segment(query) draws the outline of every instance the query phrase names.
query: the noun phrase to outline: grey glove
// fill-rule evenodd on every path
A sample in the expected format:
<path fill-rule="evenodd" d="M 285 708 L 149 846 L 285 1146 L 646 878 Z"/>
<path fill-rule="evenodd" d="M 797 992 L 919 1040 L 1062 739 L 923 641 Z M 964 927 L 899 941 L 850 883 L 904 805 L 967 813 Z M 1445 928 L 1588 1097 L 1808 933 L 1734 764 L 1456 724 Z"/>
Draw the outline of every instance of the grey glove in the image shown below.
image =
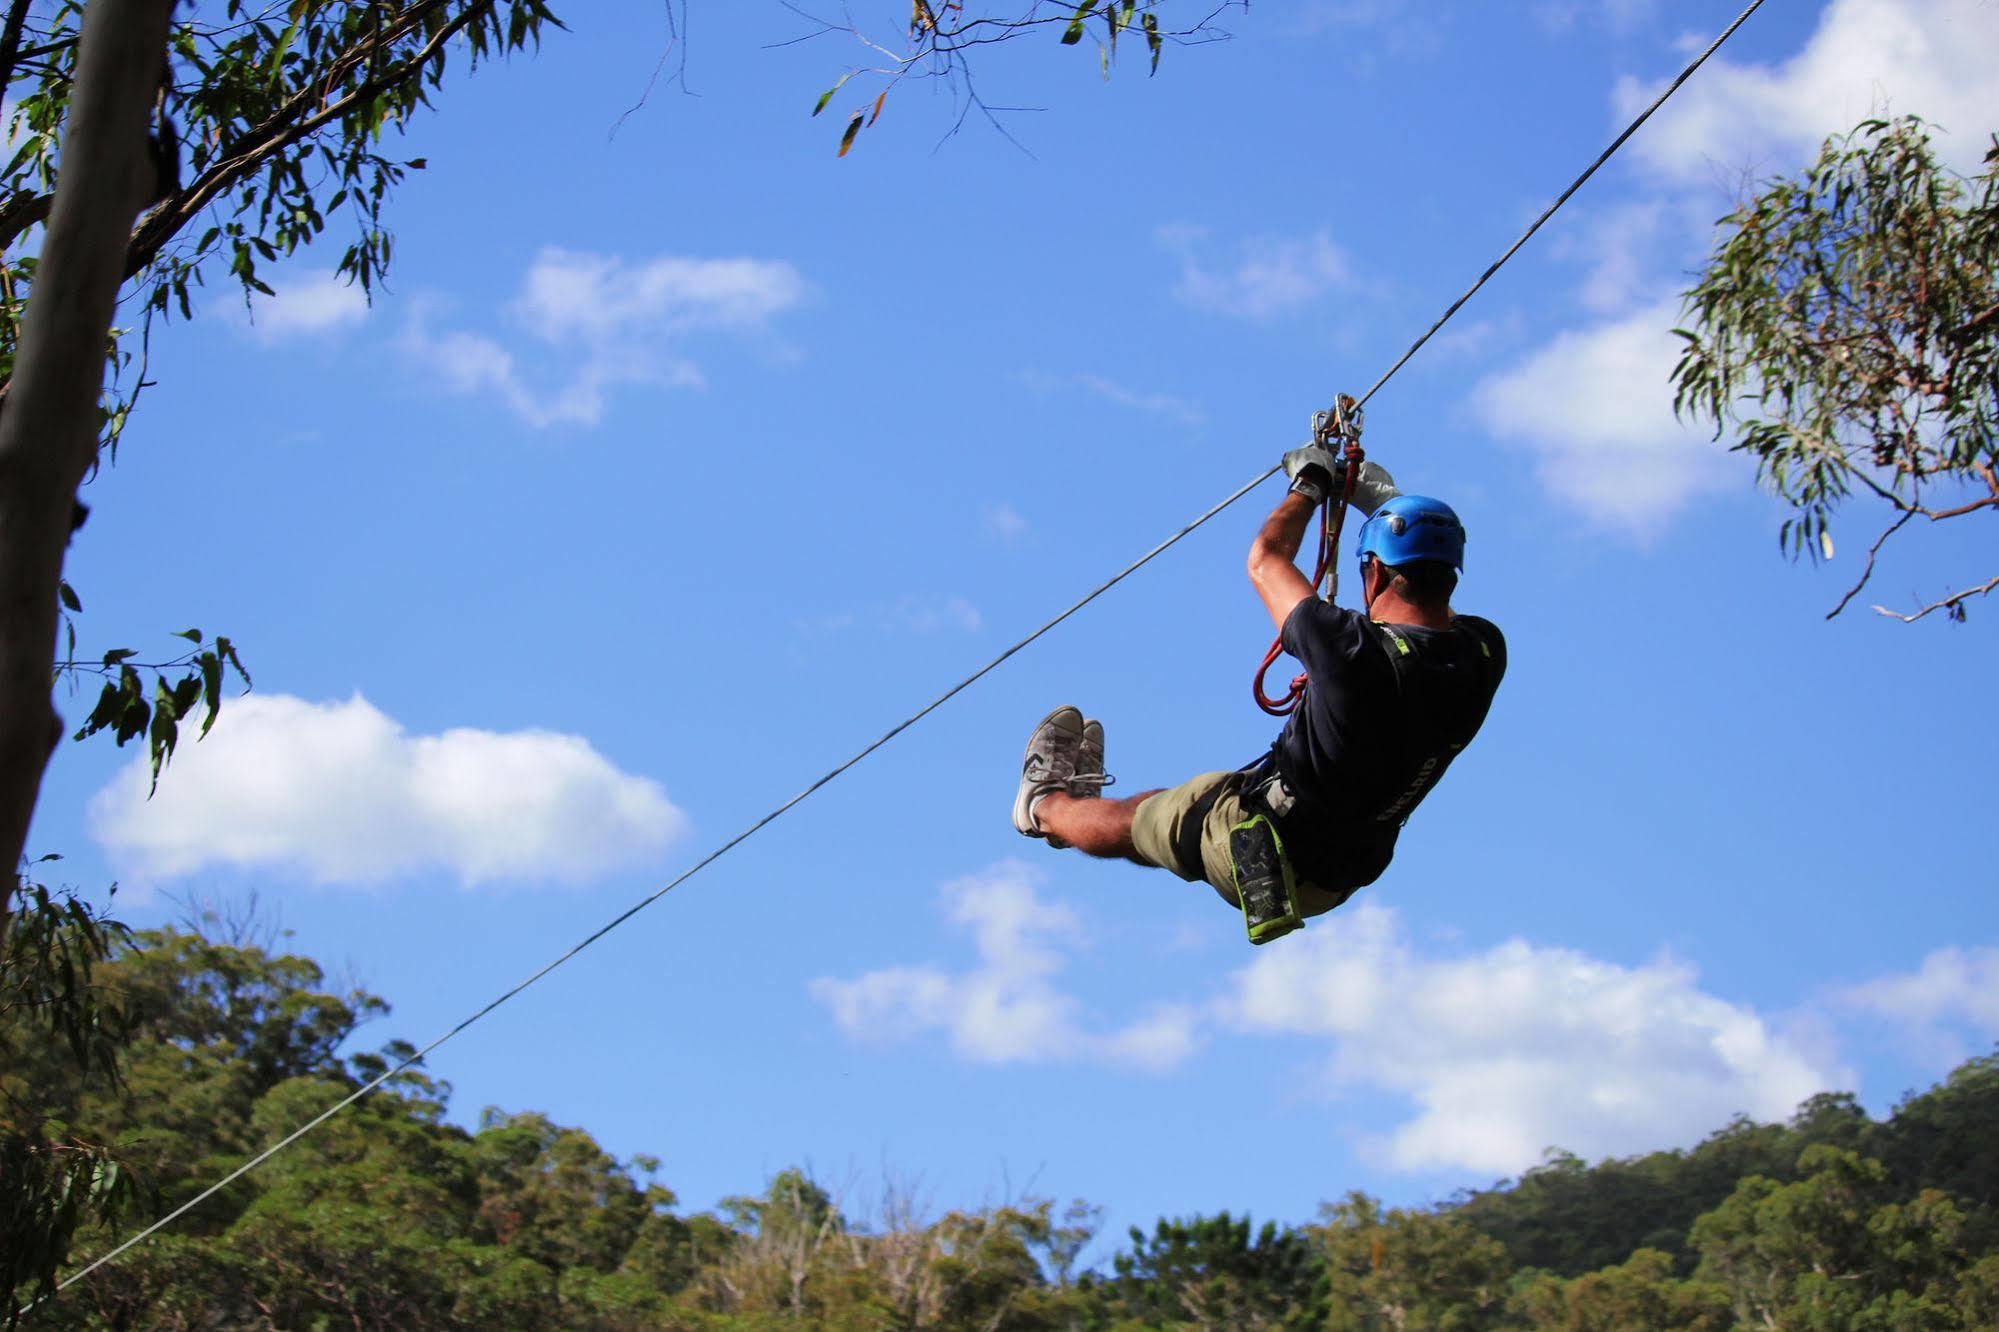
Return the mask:
<path fill-rule="evenodd" d="M 1358 473 L 1350 503 L 1365 514 L 1372 514 L 1384 503 L 1400 495 L 1391 475 L 1382 467 L 1371 461 L 1365 461 Z"/>
<path fill-rule="evenodd" d="M 1315 504 L 1322 503 L 1334 493 L 1344 470 L 1344 460 L 1330 451 L 1317 446 L 1304 446 L 1287 451 L 1283 458 L 1283 467 L 1291 481 L 1290 490 L 1305 496 Z"/>

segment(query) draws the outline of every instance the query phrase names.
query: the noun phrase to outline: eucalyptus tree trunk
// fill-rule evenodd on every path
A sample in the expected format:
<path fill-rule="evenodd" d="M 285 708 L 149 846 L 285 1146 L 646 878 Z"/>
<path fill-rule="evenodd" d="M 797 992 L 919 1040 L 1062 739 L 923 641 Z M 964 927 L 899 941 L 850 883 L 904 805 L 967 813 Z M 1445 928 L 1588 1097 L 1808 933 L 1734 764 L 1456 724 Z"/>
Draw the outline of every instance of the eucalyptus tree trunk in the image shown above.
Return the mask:
<path fill-rule="evenodd" d="M 52 699 L 60 581 L 78 487 L 96 452 L 108 342 L 135 219 L 158 183 L 148 141 L 152 112 L 164 68 L 172 0 L 90 0 L 84 17 L 60 171 L 32 288 L 23 316 L 15 371 L 0 400 L 0 855 L 6 859 L 5 897 L 0 897 L 0 938 L 4 940 L 25 843 L 47 762 L 63 728 Z"/>

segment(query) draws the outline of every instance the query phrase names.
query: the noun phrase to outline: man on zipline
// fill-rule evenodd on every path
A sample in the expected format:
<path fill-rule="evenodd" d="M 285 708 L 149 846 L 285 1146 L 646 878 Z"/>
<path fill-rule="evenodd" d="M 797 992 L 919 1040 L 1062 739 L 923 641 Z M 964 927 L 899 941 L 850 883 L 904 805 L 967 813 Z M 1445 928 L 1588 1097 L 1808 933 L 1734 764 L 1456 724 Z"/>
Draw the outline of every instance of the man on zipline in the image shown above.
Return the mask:
<path fill-rule="evenodd" d="M 1284 455 L 1290 490 L 1262 526 L 1248 554 L 1248 576 L 1280 632 L 1281 646 L 1305 666 L 1303 695 L 1270 751 L 1240 771 L 1205 773 L 1177 787 L 1107 800 L 1103 727 L 1068 705 L 1048 714 L 1030 738 L 1012 816 L 1018 832 L 1098 857 L 1121 858 L 1212 884 L 1226 901 L 1242 909 L 1251 943 L 1266 942 L 1339 905 L 1388 866 L 1402 824 L 1481 726 L 1506 666 L 1504 639 L 1494 624 L 1454 612 L 1449 603 L 1462 567 L 1465 532 L 1452 508 L 1437 499 L 1399 494 L 1387 472 L 1372 463 L 1360 464 L 1349 502 L 1369 516 L 1359 535 L 1363 613 L 1322 600 L 1295 562 L 1313 512 L 1345 489 L 1346 460 L 1325 447 L 1307 446 Z"/>

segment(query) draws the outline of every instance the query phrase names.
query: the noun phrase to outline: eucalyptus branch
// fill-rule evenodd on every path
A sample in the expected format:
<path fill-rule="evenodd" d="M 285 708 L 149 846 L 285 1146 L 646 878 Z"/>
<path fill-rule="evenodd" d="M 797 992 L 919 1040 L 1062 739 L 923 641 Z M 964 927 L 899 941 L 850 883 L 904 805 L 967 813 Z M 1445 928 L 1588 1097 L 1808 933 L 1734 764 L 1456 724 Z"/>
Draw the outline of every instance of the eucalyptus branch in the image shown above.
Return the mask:
<path fill-rule="evenodd" d="M 54 668 L 56 675 L 89 673 L 105 677 L 116 676 L 122 667 L 163 673 L 193 666 L 199 654 L 196 650 L 183 655 L 159 662 L 119 661 L 110 659 L 90 660 L 71 658 L 57 662 Z"/>
<path fill-rule="evenodd" d="M 679 82 L 683 93 L 690 93 L 687 83 L 687 43 L 684 33 L 687 23 L 684 13 L 678 8 L 686 0 L 666 0 L 665 9 L 668 31 L 667 43 L 636 102 L 617 117 L 607 137 L 614 139 L 626 120 L 648 103 L 670 59 L 678 55 L 677 69 L 668 83 Z"/>
<path fill-rule="evenodd" d="M 1885 530 L 1868 551 L 1865 566 L 1859 579 L 1824 617 L 1829 620 L 1837 617 L 1866 585 L 1872 576 L 1878 554 L 1889 538 L 1916 516 L 1914 512 L 1905 512 Z"/>
<path fill-rule="evenodd" d="M 939 79 L 956 86 L 960 103 L 946 138 L 958 132 L 975 109 L 1005 138 L 1021 147 L 999 118 L 999 112 L 1024 109 L 991 105 L 979 93 L 973 75 L 972 55 L 980 49 L 1019 39 L 1030 32 L 1060 26 L 1063 45 L 1077 45 L 1087 33 L 1093 37 L 1107 75 L 1120 35 L 1128 43 L 1144 43 L 1155 71 L 1165 44 L 1194 45 L 1229 38 L 1215 23 L 1229 9 L 1247 9 L 1247 0 L 1209 0 L 1199 17 L 1170 28 L 1159 19 L 1169 0 L 1118 0 L 1080 5 L 1052 0 L 1018 0 L 1010 17 L 970 13 L 964 5 L 914 4 L 904 49 L 898 50 L 862 29 L 848 14 L 838 22 L 812 12 L 796 0 L 781 0 L 785 8 L 812 26 L 812 30 L 771 45 L 786 46 L 835 35 L 852 39 L 877 63 L 851 69 L 822 95 L 812 114 L 823 112 L 835 94 L 857 77 L 874 76 L 883 82 L 850 113 L 838 147 L 842 156 L 851 148 L 859 131 L 877 122 L 889 94 L 908 78 Z"/>
<path fill-rule="evenodd" d="M 127 265 L 128 277 L 148 266 L 167 242 L 222 193 L 258 169 L 270 154 L 284 149 L 351 112 L 358 104 L 419 73 L 452 37 L 493 9 L 499 0 L 476 0 L 443 26 L 412 57 L 357 84 L 350 92 L 308 115 L 299 114 L 312 106 L 316 94 L 325 96 L 325 86 L 304 88 L 276 113 L 226 147 L 220 159 L 190 185 L 153 209 L 135 231 Z M 372 53 L 387 48 L 431 14 L 452 0 L 424 0 L 368 42 L 360 43 L 334 59 L 336 70 L 353 66 Z M 322 83 L 329 86 L 338 76 L 333 72 Z"/>
<path fill-rule="evenodd" d="M 11 0 L 3 28 L 0 28 L 0 95 L 11 86 L 20 52 L 23 29 L 33 0 Z"/>
<path fill-rule="evenodd" d="M 19 52 L 17 56 L 17 61 L 33 60 L 70 50 L 76 45 L 76 38 L 73 36 L 28 48 Z"/>
<path fill-rule="evenodd" d="M 1869 582 L 1883 544 L 1917 517 L 1936 522 L 1999 509 L 1999 483 L 1990 462 L 1999 451 L 1999 345 L 1977 334 L 1999 321 L 1999 307 L 1988 308 L 1999 260 L 1999 230 L 1991 226 L 1991 200 L 1999 186 L 1999 150 L 1980 177 L 1968 180 L 1937 161 L 1922 120 L 1871 120 L 1826 142 L 1815 165 L 1798 178 L 1768 182 L 1725 219 L 1706 270 L 1685 296 L 1687 344 L 1673 373 L 1675 413 L 1706 420 L 1757 459 L 1759 479 L 1792 508 L 1779 539 L 1792 554 L 1831 555 L 1826 526 L 1842 504 L 1871 496 L 1893 512 L 1856 583 L 1830 614 L 1838 615 Z M 1958 611 L 1971 591 L 1929 608 Z"/>
<path fill-rule="evenodd" d="M 325 99 L 347 71 L 417 30 L 433 14 L 451 4 L 454 0 L 419 0 L 385 28 L 376 27 L 367 39 L 329 57 L 325 70 L 267 118 L 220 148 L 218 159 L 234 159 L 264 148 L 283 146 L 278 141 L 287 126 L 317 99 Z M 475 18 L 494 7 L 497 0 L 476 0 L 460 17 Z"/>
<path fill-rule="evenodd" d="M 1813 446 L 1835 460 L 1850 475 L 1856 477 L 1879 497 L 1907 517 L 1921 516 L 1932 521 L 1942 521 L 1982 510 L 1999 508 L 1999 480 L 1995 480 L 1990 466 L 1981 464 L 1976 469 L 1988 482 L 1994 494 L 1964 504 L 1944 509 L 1936 509 L 1904 497 L 1891 487 L 1883 486 L 1864 469 L 1836 449 L 1815 438 L 1811 440 Z M 1798 432 L 1794 437 L 1804 440 L 1803 432 Z"/>
<path fill-rule="evenodd" d="M 1991 496 L 1946 509 L 1938 510 L 1915 504 L 1910 504 L 1903 506 L 1911 513 L 1919 514 L 1933 521 L 1942 521 L 1986 509 L 1999 508 L 1999 496 Z"/>
<path fill-rule="evenodd" d="M 1994 303 L 1965 323 L 1948 331 L 1945 336 L 1952 340 L 1966 340 L 1987 328 L 1999 323 L 1999 303 Z"/>
<path fill-rule="evenodd" d="M 1911 613 L 1901 613 L 1877 604 L 1871 608 L 1883 616 L 1911 623 L 1939 610 L 1945 611 L 1951 619 L 1962 621 L 1965 617 L 1961 604 L 1971 598 L 1985 595 L 1999 587 L 1999 576 L 1995 576 L 1983 584 L 1960 591 Z"/>
<path fill-rule="evenodd" d="M 54 199 L 52 192 L 39 194 L 26 190 L 16 192 L 0 205 L 0 254 L 9 249 L 20 236 L 33 227 L 46 221 Z"/>

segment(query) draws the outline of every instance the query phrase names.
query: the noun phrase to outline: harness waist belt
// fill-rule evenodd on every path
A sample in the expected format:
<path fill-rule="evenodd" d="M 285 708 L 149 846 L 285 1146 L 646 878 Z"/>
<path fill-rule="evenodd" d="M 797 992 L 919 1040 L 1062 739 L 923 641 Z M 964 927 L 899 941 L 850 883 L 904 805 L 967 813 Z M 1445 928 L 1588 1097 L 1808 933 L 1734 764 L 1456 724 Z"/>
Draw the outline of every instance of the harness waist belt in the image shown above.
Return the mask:
<path fill-rule="evenodd" d="M 1220 800 L 1228 794 L 1240 792 L 1252 811 L 1269 814 L 1281 837 L 1286 834 L 1285 821 L 1300 804 L 1273 764 L 1260 760 L 1248 768 L 1230 774 L 1192 804 L 1178 831 L 1174 849 L 1179 864 L 1192 868 L 1197 878 L 1203 873 L 1202 845 L 1206 819 Z"/>

